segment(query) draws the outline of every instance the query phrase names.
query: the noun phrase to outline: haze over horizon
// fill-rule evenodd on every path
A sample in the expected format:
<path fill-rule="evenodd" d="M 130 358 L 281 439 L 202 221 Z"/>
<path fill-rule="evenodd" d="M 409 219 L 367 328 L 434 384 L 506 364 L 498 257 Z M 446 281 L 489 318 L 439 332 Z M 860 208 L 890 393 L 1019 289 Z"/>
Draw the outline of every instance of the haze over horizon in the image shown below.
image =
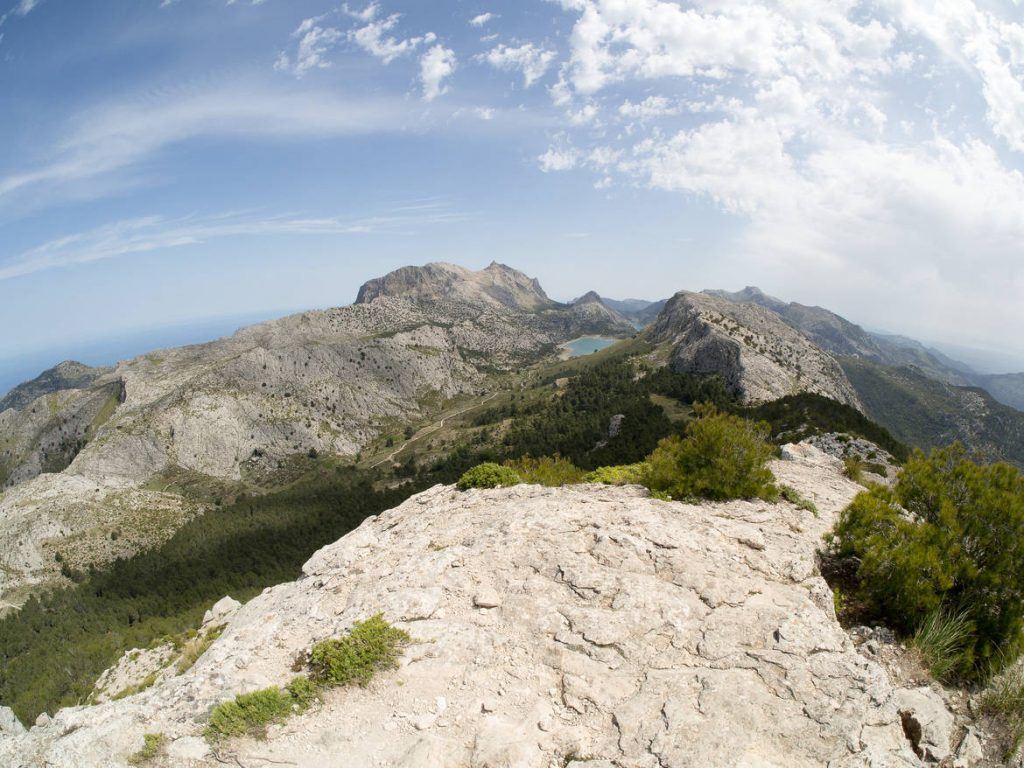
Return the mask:
<path fill-rule="evenodd" d="M 0 7 L 0 139 L 8 150 L 0 160 L 0 318 L 11 331 L 0 340 L 0 362 L 155 328 L 350 303 L 361 282 L 402 265 L 444 260 L 479 269 L 494 258 L 538 278 L 550 295 L 565 300 L 591 289 L 611 298 L 663 298 L 679 289 L 758 287 L 785 300 L 823 306 L 863 325 L 955 348 L 985 348 L 1024 361 L 1024 52 L 1024 11 L 1011 0 L 933 5 L 913 0 L 784 3 L 579 0 L 419 4 L 404 0 L 344 4 L 319 0 L 141 0 L 125 9 L 94 1 L 10 0 Z"/>

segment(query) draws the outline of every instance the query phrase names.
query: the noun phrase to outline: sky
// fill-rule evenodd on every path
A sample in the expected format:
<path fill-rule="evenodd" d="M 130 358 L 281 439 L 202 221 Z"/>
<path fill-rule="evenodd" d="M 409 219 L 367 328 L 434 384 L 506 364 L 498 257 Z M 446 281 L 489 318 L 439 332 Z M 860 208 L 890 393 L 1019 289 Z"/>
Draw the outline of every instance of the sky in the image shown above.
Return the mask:
<path fill-rule="evenodd" d="M 538 277 L 550 295 L 564 300 L 593 289 L 609 297 L 663 298 L 677 290 L 755 285 L 784 299 L 825 306 L 869 328 L 999 353 L 1024 365 L 1024 6 L 1015 0 L 793 0 L 789 2 L 634 0 L 384 0 L 346 3 L 301 0 L 0 0 L 0 328 L 0 375 L 74 350 L 114 349 L 102 340 L 145 339 L 149 328 L 230 329 L 237 320 L 351 303 L 361 282 L 400 266 L 442 260 L 477 268 L 497 259 Z"/>

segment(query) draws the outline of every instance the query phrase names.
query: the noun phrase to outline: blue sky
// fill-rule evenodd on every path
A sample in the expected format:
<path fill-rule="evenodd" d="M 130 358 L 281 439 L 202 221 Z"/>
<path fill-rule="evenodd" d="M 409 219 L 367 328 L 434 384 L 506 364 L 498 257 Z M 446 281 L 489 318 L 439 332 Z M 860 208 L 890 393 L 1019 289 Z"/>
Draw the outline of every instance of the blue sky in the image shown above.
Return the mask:
<path fill-rule="evenodd" d="M 1011 1 L 932 3 L 914 0 L 695 3 L 664 0 L 559 0 L 340 3 L 309 0 L 9 0 L 0 12 L 0 312 L 0 360 L 35 359 L 41 350 L 65 350 L 153 327 L 349 303 L 361 281 L 403 264 L 446 260 L 479 267 L 496 258 L 538 277 L 552 296 L 566 299 L 592 288 L 608 296 L 662 297 L 680 288 L 759 286 L 784 298 L 825 305 L 871 327 L 1024 355 L 1024 8 Z"/>

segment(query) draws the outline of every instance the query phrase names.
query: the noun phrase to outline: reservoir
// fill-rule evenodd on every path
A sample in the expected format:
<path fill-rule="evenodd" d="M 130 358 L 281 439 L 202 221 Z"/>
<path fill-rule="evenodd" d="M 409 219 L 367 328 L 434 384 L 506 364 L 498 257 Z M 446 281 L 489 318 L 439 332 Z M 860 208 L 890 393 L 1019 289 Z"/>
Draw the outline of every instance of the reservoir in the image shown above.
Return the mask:
<path fill-rule="evenodd" d="M 596 336 L 585 336 L 569 341 L 562 345 L 563 357 L 568 358 L 577 357 L 593 353 L 606 348 L 619 341 L 619 339 Z"/>

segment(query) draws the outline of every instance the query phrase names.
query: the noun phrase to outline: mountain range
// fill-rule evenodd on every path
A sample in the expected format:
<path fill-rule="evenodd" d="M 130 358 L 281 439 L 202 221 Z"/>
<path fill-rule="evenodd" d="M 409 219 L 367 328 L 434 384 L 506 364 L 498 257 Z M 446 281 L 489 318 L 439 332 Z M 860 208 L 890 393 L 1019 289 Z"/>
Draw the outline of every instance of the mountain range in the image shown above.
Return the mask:
<path fill-rule="evenodd" d="M 216 486 L 232 497 L 280 484 L 297 458 L 327 455 L 360 467 L 374 451 L 374 466 L 396 455 L 393 436 L 437 429 L 454 407 L 477 407 L 502 390 L 524 388 L 534 367 L 554 358 L 560 344 L 584 335 L 622 338 L 649 361 L 682 372 L 718 376 L 743 403 L 764 403 L 800 393 L 814 393 L 861 411 L 908 444 L 928 448 L 959 439 L 979 455 L 1024 465 L 1024 414 L 995 400 L 970 370 L 917 343 L 870 333 L 826 309 L 782 302 L 750 287 L 739 293 L 682 291 L 661 302 L 611 301 L 591 292 L 567 304 L 550 299 L 536 280 L 496 262 L 479 271 L 438 263 L 400 269 L 363 284 L 353 305 L 298 314 L 244 328 L 229 337 L 203 344 L 157 351 L 101 369 L 65 362 L 5 395 L 0 422 L 0 594 L 9 605 L 18 605 L 35 585 L 154 546 L 208 507 L 191 489 Z M 1003 396 L 1014 387 L 1012 377 L 1001 377 Z"/>

